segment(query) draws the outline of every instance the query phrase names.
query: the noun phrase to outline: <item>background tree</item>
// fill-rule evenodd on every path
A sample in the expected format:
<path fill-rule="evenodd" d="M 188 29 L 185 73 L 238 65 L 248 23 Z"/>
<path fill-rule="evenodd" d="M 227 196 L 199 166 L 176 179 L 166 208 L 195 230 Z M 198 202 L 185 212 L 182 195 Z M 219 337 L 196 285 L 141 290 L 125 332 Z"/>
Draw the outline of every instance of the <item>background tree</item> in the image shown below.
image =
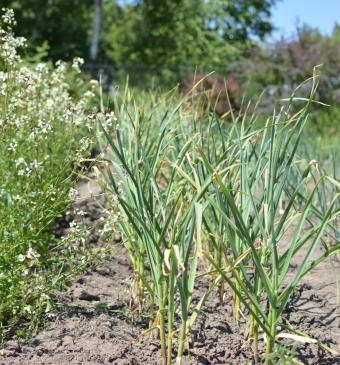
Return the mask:
<path fill-rule="evenodd" d="M 61 58 L 67 60 L 77 56 L 94 59 L 98 62 L 107 62 L 119 64 L 177 66 L 225 66 L 231 61 L 237 59 L 250 47 L 254 47 L 272 28 L 269 19 L 271 7 L 280 0 L 132 0 L 124 2 L 115 0 L 26 0 L 22 2 L 14 0 L 0 0 L 1 7 L 14 8 L 18 24 L 16 31 L 18 35 L 26 37 L 30 46 L 29 50 L 41 45 L 46 40 L 49 45 L 49 55 L 54 61 Z M 100 27 L 99 43 L 97 36 Z M 97 53 L 95 45 L 100 46 Z"/>
<path fill-rule="evenodd" d="M 96 59 L 98 50 L 99 40 L 100 29 L 101 17 L 101 0 L 94 0 L 94 12 L 93 29 L 91 38 L 90 53 L 89 55 L 90 59 Z"/>
<path fill-rule="evenodd" d="M 103 49 L 107 58 L 118 64 L 132 64 L 174 66 L 225 66 L 231 61 L 239 58 L 247 48 L 257 46 L 259 41 L 274 28 L 269 21 L 270 9 L 279 0 L 259 0 L 255 1 L 245 0 L 208 0 L 141 0 L 139 1 L 126 3 L 121 7 L 117 7 L 116 1 L 106 1 L 103 5 L 103 11 L 106 17 L 110 18 L 110 27 L 102 27 L 102 40 L 105 45 Z"/>
<path fill-rule="evenodd" d="M 252 80 L 262 88 L 269 87 L 273 97 L 274 98 L 290 95 L 295 88 L 304 81 L 311 77 L 314 67 L 318 65 L 323 64 L 318 70 L 320 84 L 318 88 L 316 97 L 321 101 L 332 104 L 340 98 L 340 81 L 338 76 L 340 72 L 340 66 L 339 62 L 340 52 L 340 31 L 339 25 L 335 24 L 333 32 L 331 36 L 321 34 L 319 30 L 304 25 L 296 30 L 296 35 L 289 39 L 283 38 L 269 46 L 255 49 L 249 51 L 249 57 L 244 58 L 240 63 L 239 71 L 245 70 L 245 75 L 252 76 Z M 306 85 L 307 91 L 310 85 Z"/>
<path fill-rule="evenodd" d="M 17 35 L 25 37 L 28 41 L 28 53 L 33 53 L 36 47 L 41 45 L 45 41 L 49 43 L 48 57 L 55 61 L 59 59 L 69 60 L 77 56 L 87 58 L 89 53 L 90 38 L 92 29 L 94 8 L 93 0 L 27 0 L 23 1 L 7 0 L 0 0 L 1 7 L 10 8 L 14 9 L 17 24 L 15 31 Z"/>

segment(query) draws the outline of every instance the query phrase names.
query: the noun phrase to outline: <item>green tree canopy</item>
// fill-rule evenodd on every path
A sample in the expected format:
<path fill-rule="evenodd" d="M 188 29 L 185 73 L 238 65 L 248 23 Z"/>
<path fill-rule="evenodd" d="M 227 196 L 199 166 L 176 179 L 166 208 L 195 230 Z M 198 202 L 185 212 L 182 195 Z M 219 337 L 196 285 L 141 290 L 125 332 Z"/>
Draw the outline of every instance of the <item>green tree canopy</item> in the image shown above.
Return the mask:
<path fill-rule="evenodd" d="M 28 40 L 29 52 L 33 50 L 45 41 L 49 43 L 49 57 L 56 61 L 59 59 L 69 60 L 76 56 L 83 57 L 87 57 L 89 50 L 90 39 L 94 8 L 92 0 L 27 0 L 23 1 L 11 0 L 0 0 L 1 8 L 10 8 L 14 10 L 17 25 L 14 30 L 17 36 L 23 36 Z"/>
<path fill-rule="evenodd" d="M 105 13 L 109 20 L 109 28 L 103 27 L 102 39 L 105 45 L 103 49 L 107 57 L 116 63 L 171 66 L 187 65 L 192 66 L 223 66 L 232 60 L 239 58 L 247 48 L 255 46 L 258 40 L 260 40 L 274 28 L 269 21 L 270 10 L 277 0 L 148 0 L 129 2 L 120 7 L 113 1 L 108 0 L 103 4 Z"/>
<path fill-rule="evenodd" d="M 97 61 L 120 64 L 178 66 L 223 66 L 232 60 L 239 58 L 245 50 L 256 45 L 259 40 L 273 29 L 269 20 L 271 7 L 280 0 L 126 0 L 103 0 L 96 3 L 102 6 L 101 12 L 99 49 Z M 49 56 L 55 61 L 61 58 L 67 60 L 77 56 L 88 59 L 91 39 L 94 27 L 94 0 L 0 0 L 1 7 L 13 8 L 18 24 L 16 31 L 17 35 L 26 37 L 31 48 L 39 47 L 45 40 L 50 45 Z"/>

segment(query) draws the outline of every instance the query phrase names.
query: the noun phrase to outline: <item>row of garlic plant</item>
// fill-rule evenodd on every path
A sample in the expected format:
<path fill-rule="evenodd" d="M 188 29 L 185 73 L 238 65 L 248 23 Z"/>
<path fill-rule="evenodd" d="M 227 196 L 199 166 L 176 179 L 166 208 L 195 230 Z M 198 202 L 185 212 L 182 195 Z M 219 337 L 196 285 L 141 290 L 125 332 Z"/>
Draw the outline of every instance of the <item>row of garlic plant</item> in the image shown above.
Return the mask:
<path fill-rule="evenodd" d="M 321 177 L 310 194 L 304 198 L 302 206 L 296 209 L 296 200 L 302 192 L 311 172 L 312 163 L 307 164 L 293 188 L 293 192 L 287 196 L 287 205 L 281 208 L 282 195 L 286 195 L 285 189 L 289 182 L 289 171 L 296 168 L 295 153 L 307 121 L 315 89 L 314 78 L 311 95 L 303 109 L 291 117 L 288 116 L 296 99 L 293 95 L 287 106 L 287 114 L 275 113 L 259 136 L 254 139 L 254 133 L 242 122 L 239 131 L 241 173 L 239 183 L 239 192 L 235 195 L 217 171 L 204 156 L 204 151 L 201 152 L 202 159 L 216 177 L 216 197 L 208 197 L 209 202 L 222 214 L 234 261 L 243 253 L 250 249 L 249 260 L 242 261 L 233 271 L 232 281 L 209 256 L 209 260 L 233 289 L 235 294 L 249 311 L 249 337 L 253 339 L 253 346 L 256 363 L 258 359 L 258 333 L 260 327 L 267 339 L 266 354 L 273 352 L 278 326 L 291 330 L 281 319 L 283 311 L 298 281 L 319 263 L 339 249 L 339 244 L 331 248 L 310 263 L 310 259 L 325 230 L 340 213 L 337 203 L 338 193 L 334 194 L 326 210 L 321 216 L 313 205 L 314 198 L 319 184 L 325 180 L 338 188 L 339 184 L 331 177 Z M 307 245 L 307 252 L 292 280 L 288 280 L 287 275 L 290 262 L 300 249 Z M 281 251 L 280 242 L 289 228 L 294 233 L 286 250 Z M 264 293 L 268 303 L 268 310 L 263 310 L 260 303 Z M 307 225 L 312 221 L 314 225 Z M 268 139 L 265 135 L 269 132 Z"/>
<path fill-rule="evenodd" d="M 179 291 L 182 322 L 178 352 L 178 363 L 182 356 L 184 344 L 190 321 L 196 316 L 189 318 L 189 312 L 195 279 L 198 256 L 198 247 L 201 240 L 202 198 L 209 185 L 209 180 L 200 190 L 191 188 L 186 182 L 187 176 L 181 166 L 185 166 L 195 172 L 194 164 L 188 154 L 195 142 L 195 136 L 187 136 L 174 127 L 178 121 L 178 115 L 181 104 L 171 111 L 174 94 L 160 103 L 165 103 L 165 115 L 146 116 L 141 112 L 130 116 L 124 105 L 119 114 L 125 114 L 127 118 L 122 118 L 114 139 L 104 130 L 109 145 L 108 152 L 110 159 L 103 159 L 107 164 L 106 175 L 102 175 L 101 185 L 107 194 L 118 200 L 127 218 L 121 225 L 130 259 L 134 269 L 139 289 L 137 297 L 140 310 L 143 310 L 143 302 L 146 289 L 149 299 L 149 306 L 151 322 L 149 331 L 159 330 L 162 352 L 162 360 L 164 364 L 171 363 L 172 340 L 175 334 L 175 291 Z M 158 123 L 157 131 L 152 130 L 156 125 L 149 122 L 154 117 Z M 154 306 L 156 302 L 158 307 L 156 318 L 154 314 Z M 150 278 L 145 270 L 147 264 L 150 268 Z M 157 105 L 153 109 L 157 111 Z"/>
<path fill-rule="evenodd" d="M 301 278 L 322 261 L 340 249 L 339 243 L 327 249 L 311 263 L 310 259 L 326 229 L 335 229 L 333 222 L 340 213 L 337 203 L 338 191 L 333 194 L 326 210 L 321 210 L 315 203 L 318 186 L 326 181 L 338 189 L 340 185 L 335 179 L 325 176 L 319 178 L 310 194 L 306 196 L 304 188 L 314 171 L 314 162 L 307 163 L 295 180 L 291 181 L 291 170 L 301 170 L 296 159 L 296 153 L 307 121 L 316 87 L 314 74 L 309 99 L 295 98 L 295 94 L 286 102 L 286 113 L 282 107 L 261 127 L 256 124 L 255 111 L 247 117 L 247 106 L 243 115 L 234 116 L 231 111 L 231 123 L 219 119 L 210 109 L 200 110 L 193 93 L 176 105 L 176 91 L 158 99 L 151 97 L 151 103 L 140 108 L 131 108 L 133 102 L 128 90 L 125 91 L 125 102 L 114 105 L 121 125 L 114 135 L 103 129 L 106 143 L 105 173 L 97 171 L 98 180 L 112 204 L 118 205 L 125 216 L 121 226 L 138 285 L 136 294 L 140 311 L 144 310 L 145 291 L 149 300 L 148 310 L 152 319 L 148 332 L 159 331 L 163 364 L 171 364 L 173 339 L 178 332 L 179 338 L 176 363 L 181 363 L 185 339 L 194 321 L 214 287 L 218 284 L 223 297 L 223 282 L 227 282 L 234 292 L 234 320 L 239 324 L 241 304 L 248 314 L 248 337 L 252 339 L 255 361 L 259 361 L 258 338 L 261 330 L 266 338 L 266 354 L 273 353 L 278 326 L 294 332 L 295 330 L 282 321 L 282 314 L 294 289 Z M 215 277 L 195 308 L 191 306 L 195 280 L 198 275 Z M 307 253 L 291 281 L 287 277 L 289 264 L 301 248 L 308 244 Z M 289 229 L 294 231 L 288 249 L 280 248 L 280 242 Z M 181 326 L 175 329 L 176 295 L 179 294 Z M 296 101 L 306 103 L 303 108 L 289 117 Z M 267 307 L 263 308 L 263 297 L 267 300 Z M 288 202 L 282 206 L 283 198 Z"/>

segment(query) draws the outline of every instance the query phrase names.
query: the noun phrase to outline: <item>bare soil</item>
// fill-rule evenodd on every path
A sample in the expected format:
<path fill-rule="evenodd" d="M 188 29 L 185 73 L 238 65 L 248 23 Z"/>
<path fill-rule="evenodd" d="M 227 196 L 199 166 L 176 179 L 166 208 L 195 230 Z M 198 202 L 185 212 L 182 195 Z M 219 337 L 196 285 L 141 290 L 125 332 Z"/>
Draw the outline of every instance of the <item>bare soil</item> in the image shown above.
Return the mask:
<path fill-rule="evenodd" d="M 131 345 L 133 340 L 148 328 L 148 320 L 133 313 L 129 307 L 124 281 L 133 277 L 133 273 L 129 265 L 124 247 L 117 246 L 113 261 L 97 268 L 90 274 L 83 275 L 64 293 L 57 293 L 58 304 L 53 313 L 54 317 L 45 319 L 45 327 L 25 342 L 8 334 L 3 353 L 0 357 L 0 365 L 33 364 L 37 365 L 88 364 L 107 364 L 128 365 L 147 364 L 152 365 L 161 364 L 159 341 L 148 335 L 143 336 Z M 190 340 L 190 351 L 186 350 L 182 365 L 205 364 L 230 364 L 243 365 L 248 361 L 254 365 L 254 359 L 250 344 L 244 339 L 245 321 L 239 329 L 231 319 L 232 310 L 230 289 L 226 288 L 227 295 L 223 303 L 220 303 L 217 291 L 212 293 L 205 306 L 193 326 Z M 294 327 L 325 344 L 340 353 L 340 320 L 336 309 L 337 305 L 336 283 L 329 261 L 325 261 L 301 280 L 285 310 L 284 316 Z M 340 364 L 340 356 L 321 350 L 318 344 L 300 343 L 296 357 L 304 364 L 312 365 L 321 364 L 325 365 Z M 83 181 L 78 187 L 82 198 L 77 203 L 80 209 L 88 212 L 88 218 L 92 223 L 99 218 L 98 210 L 93 200 L 84 198 L 89 195 L 86 185 Z M 196 303 L 209 284 L 205 281 L 200 281 L 195 288 Z M 304 254 L 302 251 L 299 257 L 294 258 L 290 270 L 292 276 Z M 333 260 L 339 275 L 340 261 L 336 256 Z M 98 236 L 94 235 L 91 240 L 98 241 Z M 264 352 L 263 338 L 260 353 Z M 175 338 L 174 351 L 177 344 Z"/>

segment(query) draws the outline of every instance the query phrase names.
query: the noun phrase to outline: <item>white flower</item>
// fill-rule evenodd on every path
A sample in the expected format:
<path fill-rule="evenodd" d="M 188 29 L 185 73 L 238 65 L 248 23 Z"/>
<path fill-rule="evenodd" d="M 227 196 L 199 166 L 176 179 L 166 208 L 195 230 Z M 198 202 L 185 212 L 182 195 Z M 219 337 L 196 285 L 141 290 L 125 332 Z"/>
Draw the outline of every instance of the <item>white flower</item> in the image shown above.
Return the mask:
<path fill-rule="evenodd" d="M 57 66 L 56 71 L 61 72 L 59 73 L 64 73 L 66 70 L 66 63 L 60 60 L 58 60 L 55 65 Z M 55 82 L 56 81 L 61 81 L 57 79 L 59 78 L 58 77 L 55 73 L 54 75 L 56 78 Z"/>
<path fill-rule="evenodd" d="M 92 98 L 96 95 L 91 91 L 87 91 L 84 93 L 84 97 L 88 99 L 91 98 Z"/>
<path fill-rule="evenodd" d="M 28 305 L 24 307 L 24 310 L 28 312 L 29 313 L 33 312 L 32 311 L 31 306 Z"/>
<path fill-rule="evenodd" d="M 104 117 L 104 120 L 102 124 L 103 127 L 107 132 L 108 128 L 112 127 L 112 123 L 117 120 L 117 118 L 112 110 L 111 112 L 110 109 L 107 109 L 103 117 Z"/>
<path fill-rule="evenodd" d="M 117 119 L 113 111 L 109 112 L 109 111 L 105 113 L 105 119 L 108 120 L 112 121 L 113 120 L 117 120 Z"/>
<path fill-rule="evenodd" d="M 33 160 L 30 165 L 31 169 L 38 169 L 38 168 L 42 163 L 37 162 L 37 160 Z"/>
<path fill-rule="evenodd" d="M 9 150 L 15 151 L 17 146 L 17 142 L 13 142 L 13 144 L 11 141 L 10 146 L 8 149 Z"/>
<path fill-rule="evenodd" d="M 66 114 L 63 115 L 63 117 L 65 120 L 69 120 L 67 119 L 72 118 L 73 112 L 73 111 L 69 106 L 68 109 L 66 113 Z"/>
<path fill-rule="evenodd" d="M 28 177 L 29 177 L 32 171 L 32 170 L 27 167 L 26 168 L 24 171 L 25 176 Z M 20 170 L 19 173 L 21 172 Z"/>
<path fill-rule="evenodd" d="M 84 64 L 84 59 L 79 57 L 75 57 L 73 60 L 72 68 L 75 68 L 79 73 L 80 71 L 80 66 Z"/>
<path fill-rule="evenodd" d="M 24 83 L 22 82 L 27 83 L 29 80 L 29 76 L 25 75 L 21 75 L 20 77 L 19 75 L 19 83 Z"/>
<path fill-rule="evenodd" d="M 25 158 L 20 157 L 17 161 L 16 159 L 16 167 L 17 167 L 22 164 L 26 165 L 26 163 L 24 159 Z"/>
<path fill-rule="evenodd" d="M 96 88 L 96 86 L 97 88 L 99 84 L 97 80 L 93 80 L 93 79 L 89 81 L 90 86 L 92 90 Z"/>
<path fill-rule="evenodd" d="M 90 110 L 90 112 L 88 116 L 87 115 L 87 119 L 88 119 L 93 122 L 95 122 L 97 118 L 97 116 L 96 111 L 92 110 Z"/>
<path fill-rule="evenodd" d="M 23 255 L 21 254 L 18 256 L 18 260 L 21 262 L 23 262 L 24 261 L 26 257 Z"/>
<path fill-rule="evenodd" d="M 49 124 L 44 120 L 39 120 L 38 124 L 38 128 L 40 128 L 42 133 L 47 134 L 52 130 L 52 126 Z"/>
<path fill-rule="evenodd" d="M 35 69 L 37 69 L 35 70 L 41 73 L 46 73 L 46 74 L 48 73 L 48 69 L 46 65 L 47 64 L 41 63 L 39 63 L 36 67 Z"/>
<path fill-rule="evenodd" d="M 75 221 L 73 221 L 69 223 L 70 228 L 76 227 L 77 226 L 77 222 Z"/>
<path fill-rule="evenodd" d="M 77 199 L 77 195 L 79 195 L 78 191 L 76 189 L 72 188 L 71 188 L 69 192 L 68 196 L 70 200 L 75 200 Z"/>
<path fill-rule="evenodd" d="M 9 25 L 13 24 L 14 26 L 16 23 L 16 21 L 14 19 L 14 13 L 13 9 L 10 9 L 4 8 L 1 10 L 5 11 L 5 13 L 2 17 L 5 23 L 9 24 Z"/>
<path fill-rule="evenodd" d="M 36 257 L 36 253 L 34 249 L 30 248 L 29 248 L 26 253 L 27 254 L 27 258 L 34 258 Z"/>

